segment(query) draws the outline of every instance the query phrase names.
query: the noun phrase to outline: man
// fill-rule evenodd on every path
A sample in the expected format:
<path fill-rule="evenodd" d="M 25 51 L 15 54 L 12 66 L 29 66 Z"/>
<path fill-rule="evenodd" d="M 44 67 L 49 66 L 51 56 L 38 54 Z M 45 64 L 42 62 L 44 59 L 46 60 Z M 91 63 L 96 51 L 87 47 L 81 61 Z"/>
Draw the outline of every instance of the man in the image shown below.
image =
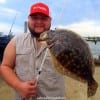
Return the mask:
<path fill-rule="evenodd" d="M 3 61 L 1 66 L 1 70 L 2 76 L 7 83 L 13 88 L 16 90 L 15 93 L 15 100 L 22 100 L 22 98 L 32 98 L 32 100 L 45 100 L 43 99 L 49 100 L 53 100 L 51 99 L 58 100 L 64 100 L 64 81 L 63 76 L 62 76 L 54 69 L 52 60 L 51 60 L 49 52 L 48 53 L 46 57 L 45 61 L 43 65 L 42 73 L 41 73 L 38 82 L 36 78 L 42 61 L 45 53 L 45 45 L 39 42 L 37 39 L 40 35 L 41 33 L 50 29 L 51 24 L 51 20 L 49 8 L 46 4 L 39 2 L 34 4 L 33 4 L 30 9 L 30 13 L 28 17 L 28 25 L 30 33 L 27 33 L 20 36 L 14 37 L 7 46 L 4 53 Z"/>

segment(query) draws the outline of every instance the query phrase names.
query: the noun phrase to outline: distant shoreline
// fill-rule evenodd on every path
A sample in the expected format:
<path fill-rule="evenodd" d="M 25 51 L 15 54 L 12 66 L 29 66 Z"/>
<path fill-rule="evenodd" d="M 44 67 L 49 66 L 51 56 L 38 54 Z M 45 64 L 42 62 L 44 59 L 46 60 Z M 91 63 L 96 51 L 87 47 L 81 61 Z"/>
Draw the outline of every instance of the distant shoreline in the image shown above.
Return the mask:
<path fill-rule="evenodd" d="M 94 61 L 95 65 L 100 65 L 100 55 L 97 56 L 99 57 L 94 57 Z"/>

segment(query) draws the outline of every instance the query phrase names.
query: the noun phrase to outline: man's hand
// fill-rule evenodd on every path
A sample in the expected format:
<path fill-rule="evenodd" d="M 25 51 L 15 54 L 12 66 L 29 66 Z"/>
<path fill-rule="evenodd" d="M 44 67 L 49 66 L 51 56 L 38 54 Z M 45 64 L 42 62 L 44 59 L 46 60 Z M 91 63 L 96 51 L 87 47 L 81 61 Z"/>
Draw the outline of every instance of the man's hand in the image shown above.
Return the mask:
<path fill-rule="evenodd" d="M 25 82 L 21 82 L 18 87 L 17 90 L 22 97 L 25 98 L 29 98 L 36 95 L 37 91 L 36 81 L 37 81 L 35 78 L 34 80 Z"/>

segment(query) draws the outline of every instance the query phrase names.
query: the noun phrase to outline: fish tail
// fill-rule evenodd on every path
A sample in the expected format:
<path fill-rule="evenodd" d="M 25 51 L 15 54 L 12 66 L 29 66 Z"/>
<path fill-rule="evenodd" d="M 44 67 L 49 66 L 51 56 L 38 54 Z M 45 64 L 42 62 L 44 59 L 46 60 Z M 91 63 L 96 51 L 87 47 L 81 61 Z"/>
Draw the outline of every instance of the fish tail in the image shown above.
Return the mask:
<path fill-rule="evenodd" d="M 93 79 L 92 81 L 88 82 L 88 92 L 87 90 L 88 97 L 94 96 L 96 93 L 98 87 L 98 83 Z"/>

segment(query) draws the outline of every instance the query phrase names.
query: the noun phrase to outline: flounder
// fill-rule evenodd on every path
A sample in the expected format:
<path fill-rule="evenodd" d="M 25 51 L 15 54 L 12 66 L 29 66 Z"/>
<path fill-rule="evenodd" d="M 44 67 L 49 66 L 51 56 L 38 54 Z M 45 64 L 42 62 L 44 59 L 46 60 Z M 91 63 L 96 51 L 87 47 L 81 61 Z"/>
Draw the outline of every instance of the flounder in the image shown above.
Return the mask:
<path fill-rule="evenodd" d="M 93 79 L 94 67 L 93 57 L 90 49 L 89 46 L 83 38 L 74 32 L 69 30 L 49 30 L 51 31 L 44 32 L 40 37 L 38 40 L 41 41 L 46 41 L 48 47 L 52 56 L 51 56 L 53 61 L 55 65 L 55 67 L 61 74 L 66 75 L 70 77 L 83 82 L 87 82 L 88 86 L 87 93 L 88 97 L 93 96 L 96 92 L 98 85 L 94 78 Z"/>

